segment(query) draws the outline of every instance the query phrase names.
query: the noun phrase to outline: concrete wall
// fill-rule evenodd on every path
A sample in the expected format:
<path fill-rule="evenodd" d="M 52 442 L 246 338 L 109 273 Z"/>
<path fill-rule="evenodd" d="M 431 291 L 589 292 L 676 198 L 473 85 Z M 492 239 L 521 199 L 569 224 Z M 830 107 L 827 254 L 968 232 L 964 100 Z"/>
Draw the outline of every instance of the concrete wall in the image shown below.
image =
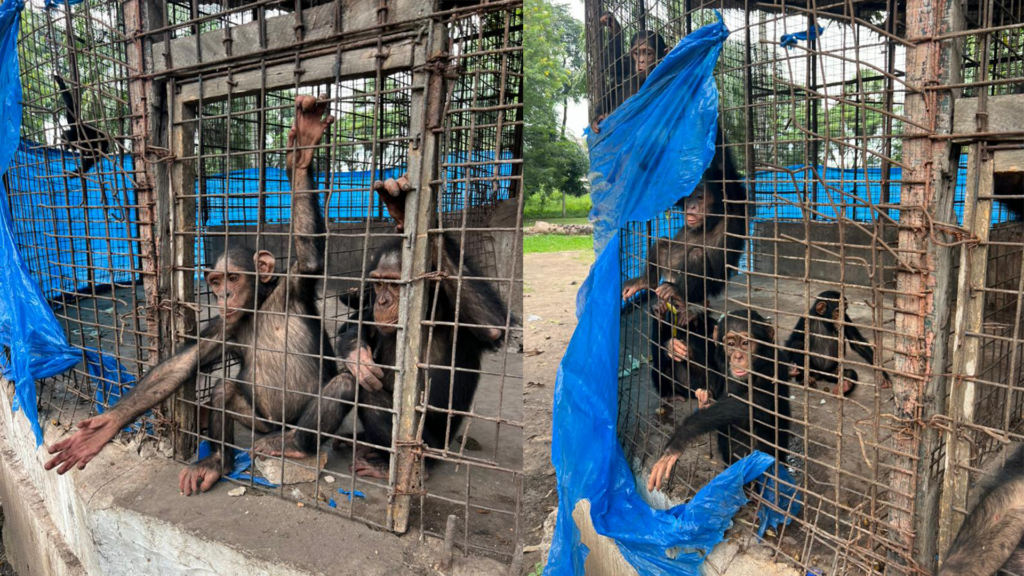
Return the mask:
<path fill-rule="evenodd" d="M 3 542 L 9 559 L 19 576 L 73 576 L 202 575 L 303 576 L 345 574 L 392 576 L 399 574 L 434 574 L 429 565 L 411 564 L 407 552 L 422 547 L 414 531 L 407 537 L 373 530 L 363 524 L 295 505 L 280 498 L 254 493 L 235 498 L 229 497 L 226 483 L 202 495 L 185 498 L 177 492 L 177 476 L 182 466 L 155 453 L 152 440 L 144 444 L 111 443 L 82 471 L 73 471 L 63 476 L 43 470 L 46 449 L 37 447 L 25 416 L 11 411 L 9 383 L 0 379 L 0 494 L 4 510 Z M 507 569 L 490 559 L 457 557 L 453 574 L 504 575 Z M 46 423 L 45 445 L 50 445 L 64 435 L 63 427 Z M 416 562 L 437 560 L 435 555 L 419 556 Z"/>
<path fill-rule="evenodd" d="M 897 230 L 893 225 L 880 228 L 870 224 L 864 225 L 864 230 L 850 223 L 813 222 L 808 225 L 802 222 L 769 221 L 754 223 L 753 268 L 755 272 L 799 279 L 806 277 L 812 280 L 842 281 L 847 284 L 869 286 L 871 272 L 879 273 L 883 282 L 890 283 L 895 281 L 894 260 L 892 255 L 879 248 L 873 248 L 874 240 L 871 234 L 879 230 L 882 241 L 895 248 L 897 240 Z M 809 236 L 811 242 L 809 247 L 805 242 Z"/>

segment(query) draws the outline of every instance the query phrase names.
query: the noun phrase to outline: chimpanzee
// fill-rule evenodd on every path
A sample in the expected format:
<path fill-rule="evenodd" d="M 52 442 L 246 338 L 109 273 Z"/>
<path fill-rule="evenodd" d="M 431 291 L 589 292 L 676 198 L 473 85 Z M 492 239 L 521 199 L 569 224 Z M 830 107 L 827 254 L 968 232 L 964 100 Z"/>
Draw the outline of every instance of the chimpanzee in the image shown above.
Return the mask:
<path fill-rule="evenodd" d="M 838 291 L 830 290 L 820 293 L 806 316 L 799 319 L 784 346 L 785 363 L 789 364 L 788 375 L 799 383 L 804 369 L 804 350 L 809 351 L 810 373 L 807 377 L 807 384 L 813 387 L 820 381 L 836 384 L 835 395 L 849 395 L 859 382 L 859 374 L 851 368 L 844 369 L 841 383 L 838 375 L 839 363 L 839 330 L 836 323 L 842 320 L 843 340 L 870 364 L 874 364 L 874 351 L 851 320 L 847 311 L 847 303 Z M 891 387 L 889 374 L 882 370 L 882 389 Z M 809 344 L 807 337 L 809 331 Z"/>
<path fill-rule="evenodd" d="M 597 97 L 594 107 L 594 119 L 591 123 L 591 129 L 595 134 L 600 132 L 599 124 L 626 100 L 638 92 L 652 70 L 669 51 L 669 47 L 659 33 L 644 29 L 639 30 L 633 37 L 629 44 L 629 58 L 623 56 L 623 47 L 622 28 L 610 12 L 605 12 L 600 19 L 600 26 L 609 28 L 610 36 L 603 46 L 601 68 L 605 76 L 606 84 L 598 82 L 598 89 L 603 92 Z"/>
<path fill-rule="evenodd" d="M 1020 445 L 1007 460 L 997 477 L 982 495 L 974 509 L 962 525 L 949 550 L 944 564 L 938 572 L 938 576 L 991 576 L 997 573 L 1003 574 L 1024 575 L 1024 445 Z"/>
<path fill-rule="evenodd" d="M 61 75 L 53 75 L 65 104 L 68 127 L 63 134 L 63 145 L 70 150 L 76 150 L 80 153 L 81 161 L 78 173 L 84 174 L 95 165 L 108 150 L 110 141 L 106 135 L 84 121 L 82 114 L 81 104 L 82 100 L 79 92 L 71 93 Z"/>
<path fill-rule="evenodd" d="M 675 464 L 691 441 L 703 435 L 718 432 L 718 451 L 725 463 L 730 464 L 756 449 L 780 459 L 785 455 L 779 450 L 788 446 L 790 421 L 789 389 L 785 371 L 779 370 L 775 358 L 775 330 L 757 311 L 743 309 L 731 312 L 722 318 L 713 329 L 714 351 L 717 365 L 723 372 L 711 371 L 713 379 L 725 379 L 710 386 L 711 402 L 685 419 L 672 435 L 659 460 L 655 463 L 648 481 L 648 490 L 659 488 L 667 481 Z M 753 398 L 752 420 L 748 397 Z"/>
<path fill-rule="evenodd" d="M 59 475 L 76 466 L 81 470 L 120 430 L 196 376 L 198 370 L 222 359 L 222 350 L 242 362 L 237 380 L 219 382 L 213 390 L 207 436 L 213 440 L 211 455 L 181 471 L 178 487 L 185 496 L 210 489 L 223 473 L 233 468 L 233 451 L 223 449 L 235 440 L 232 418 L 265 433 L 288 423 L 317 429 L 317 393 L 356 382 L 348 372 L 339 374 L 335 361 L 321 361 L 320 356 L 334 356 L 317 308 L 317 277 L 323 273 L 326 229 L 318 200 L 319 194 L 310 183 L 310 167 L 315 149 L 334 117 L 322 119 L 329 105 L 325 94 L 318 99 L 310 96 L 297 96 L 294 123 L 288 135 L 287 169 L 291 182 L 291 208 L 296 256 L 284 281 L 275 273 L 275 256 L 269 252 L 234 248 L 221 255 L 206 279 L 222 311 L 201 332 L 198 340 L 150 370 L 133 389 L 105 413 L 79 422 L 76 434 L 49 447 L 49 452 L 56 455 L 44 465 L 48 470 L 58 466 Z M 253 442 L 257 452 L 268 453 L 275 447 L 280 454 L 281 435 L 270 435 Z M 300 457 L 306 454 L 290 445 L 284 451 L 288 457 Z"/>
<path fill-rule="evenodd" d="M 433 327 L 424 337 L 429 337 L 427 393 L 426 402 L 428 406 L 423 427 L 423 441 L 432 448 L 441 449 L 447 446 L 458 430 L 464 412 L 469 412 L 478 384 L 482 356 L 487 351 L 499 349 L 505 339 L 504 326 L 507 320 L 507 308 L 490 282 L 468 279 L 482 277 L 470 254 L 463 254 L 460 285 L 460 247 L 457 235 L 445 233 L 437 236 L 437 243 L 432 247 L 433 267 L 442 279 L 429 285 L 428 299 Z M 373 304 L 360 311 L 364 323 L 360 334 L 356 324 L 345 324 L 338 330 L 337 353 L 364 389 L 360 397 L 359 415 L 363 428 L 363 442 L 381 446 L 392 446 L 391 413 L 369 407 L 392 408 L 395 372 L 381 367 L 395 365 L 397 342 L 395 324 L 398 318 L 401 263 L 401 238 L 386 243 L 375 252 L 367 268 L 367 276 L 374 281 L 364 302 Z M 405 198 L 411 187 L 403 177 L 375 184 L 399 230 L 404 228 Z M 386 453 L 360 446 L 356 451 L 353 471 L 356 475 L 388 478 L 389 462 Z M 436 462 L 432 459 L 427 459 L 428 468 Z M 345 413 L 352 405 L 343 405 Z M 353 295 L 345 297 L 351 303 Z"/>

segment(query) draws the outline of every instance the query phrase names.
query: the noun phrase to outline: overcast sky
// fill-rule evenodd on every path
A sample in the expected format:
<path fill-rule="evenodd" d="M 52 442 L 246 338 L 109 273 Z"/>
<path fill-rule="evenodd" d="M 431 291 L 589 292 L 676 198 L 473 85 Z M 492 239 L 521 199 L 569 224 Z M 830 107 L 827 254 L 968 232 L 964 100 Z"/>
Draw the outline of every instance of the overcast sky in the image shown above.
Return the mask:
<path fill-rule="evenodd" d="M 588 123 L 587 104 L 586 98 L 577 103 L 570 102 L 568 111 L 567 122 L 567 129 L 577 136 L 581 136 Z M 572 15 L 578 20 L 583 21 L 584 17 L 584 0 L 556 0 L 556 3 L 564 4 L 568 6 Z M 558 106 L 559 112 L 562 106 Z"/>

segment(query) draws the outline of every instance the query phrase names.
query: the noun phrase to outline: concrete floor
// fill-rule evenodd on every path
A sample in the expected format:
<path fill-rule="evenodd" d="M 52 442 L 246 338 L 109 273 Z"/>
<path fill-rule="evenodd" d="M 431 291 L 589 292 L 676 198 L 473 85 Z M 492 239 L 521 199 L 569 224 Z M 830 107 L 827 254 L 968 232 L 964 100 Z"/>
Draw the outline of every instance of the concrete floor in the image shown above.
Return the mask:
<path fill-rule="evenodd" d="M 433 469 L 422 498 L 413 498 L 410 532 L 442 536 L 449 514 L 458 517 L 457 542 L 461 548 L 507 562 L 516 545 L 516 514 L 522 498 L 523 438 L 522 424 L 523 351 L 511 345 L 508 352 L 501 351 L 485 355 L 483 371 L 506 376 L 482 375 L 473 409 L 477 415 L 503 418 L 514 425 L 467 418 L 463 431 L 478 444 L 479 449 L 465 452 L 466 458 L 481 460 L 483 466 L 456 465 L 445 461 Z M 130 332 L 123 329 L 126 321 L 130 328 L 134 306 L 145 301 L 141 286 L 136 288 L 120 287 L 94 298 L 83 298 L 68 304 L 57 314 L 74 320 L 65 324 L 72 344 L 116 353 L 128 372 L 137 373 L 134 361 L 138 349 Z M 259 500 L 263 494 L 274 493 L 332 513 L 363 519 L 378 526 L 386 523 L 387 481 L 357 479 L 353 482 L 349 471 L 351 448 L 336 453 L 327 443 L 322 447 L 330 456 L 322 474 L 336 478 L 332 485 L 320 484 L 320 495 L 334 498 L 337 508 L 331 509 L 317 497 L 317 486 L 313 483 L 292 485 L 273 490 L 250 489 L 245 498 Z M 182 466 L 175 463 L 156 479 L 141 511 L 166 520 L 187 522 L 194 517 L 224 516 L 222 529 L 236 532 L 243 540 L 251 526 L 232 511 L 240 501 L 225 495 L 232 486 L 223 485 L 183 506 L 177 492 L 177 472 Z M 39 417 L 44 422 L 57 418 L 65 426 L 89 415 L 92 405 L 67 389 L 85 389 L 89 379 L 80 377 L 77 385 L 64 378 L 45 384 L 41 392 L 45 405 Z M 334 297 L 323 300 L 327 318 L 338 318 L 348 311 Z M 312 512 L 300 510 L 291 529 L 303 532 Z M 361 491 L 366 497 L 349 500 L 335 491 L 339 488 Z M 247 432 L 238 427 L 237 442 L 241 447 L 251 445 Z M 345 526 L 346 522 L 324 515 L 325 520 Z M 329 320 L 327 330 L 332 334 L 336 327 Z M 459 444 L 453 441 L 449 449 L 458 452 Z M 495 465 L 516 473 L 492 470 Z M 203 390 L 205 378 L 199 381 L 200 395 Z"/>

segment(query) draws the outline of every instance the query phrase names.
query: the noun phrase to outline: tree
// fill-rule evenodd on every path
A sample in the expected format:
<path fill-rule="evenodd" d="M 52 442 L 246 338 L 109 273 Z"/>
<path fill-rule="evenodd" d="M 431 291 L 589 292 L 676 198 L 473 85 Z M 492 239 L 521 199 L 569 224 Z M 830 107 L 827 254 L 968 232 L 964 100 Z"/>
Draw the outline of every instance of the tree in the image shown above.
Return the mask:
<path fill-rule="evenodd" d="M 583 33 L 582 23 L 571 16 L 566 6 L 554 3 L 550 0 L 526 0 L 524 37 L 525 115 L 524 155 L 526 188 L 528 195 L 558 191 L 564 194 L 579 195 L 586 193 L 584 181 L 588 165 L 586 152 L 578 141 L 565 133 L 565 109 L 570 101 L 577 101 L 585 95 Z M 557 108 L 560 104 L 563 108 L 560 119 Z"/>

